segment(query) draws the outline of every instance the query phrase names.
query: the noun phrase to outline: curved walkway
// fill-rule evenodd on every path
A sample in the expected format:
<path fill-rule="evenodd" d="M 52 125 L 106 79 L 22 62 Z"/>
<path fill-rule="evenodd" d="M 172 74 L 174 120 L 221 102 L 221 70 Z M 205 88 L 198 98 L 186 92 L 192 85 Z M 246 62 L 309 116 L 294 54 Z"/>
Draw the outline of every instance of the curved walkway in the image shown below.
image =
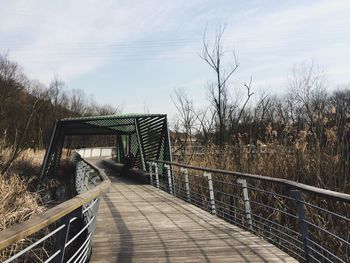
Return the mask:
<path fill-rule="evenodd" d="M 123 177 L 103 166 L 102 162 L 96 162 L 98 166 L 106 171 L 112 182 L 110 193 L 105 195 L 101 201 L 97 221 L 97 226 L 95 232 L 91 262 L 296 262 L 296 260 L 266 241 L 242 229 L 227 222 L 152 186 L 140 183 L 135 180 Z"/>

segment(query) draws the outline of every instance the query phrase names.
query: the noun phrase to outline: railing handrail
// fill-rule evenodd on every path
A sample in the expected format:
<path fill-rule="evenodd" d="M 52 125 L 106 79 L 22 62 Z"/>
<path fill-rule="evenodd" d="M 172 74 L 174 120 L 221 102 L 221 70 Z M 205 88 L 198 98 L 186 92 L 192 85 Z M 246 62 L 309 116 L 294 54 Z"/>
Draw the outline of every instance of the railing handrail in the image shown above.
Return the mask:
<path fill-rule="evenodd" d="M 220 169 L 202 167 L 190 165 L 182 164 L 174 162 L 165 161 L 157 160 L 145 160 L 151 162 L 156 162 L 180 167 L 208 172 L 219 173 L 235 176 L 265 181 L 268 182 L 279 183 L 291 188 L 302 190 L 312 193 L 333 198 L 346 203 L 350 203 L 350 194 L 343 193 L 330 190 L 324 189 L 293 181 L 285 179 L 277 178 L 266 176 L 232 171 Z"/>
<path fill-rule="evenodd" d="M 96 147 L 87 147 L 74 149 L 77 150 L 92 149 L 113 149 L 117 147 L 113 146 L 108 146 L 104 147 L 98 146 L 94 146 Z"/>
<path fill-rule="evenodd" d="M 80 207 L 86 203 L 91 201 L 95 198 L 104 193 L 108 191 L 111 183 L 108 177 L 103 170 L 99 168 L 82 158 L 80 159 L 97 171 L 100 178 L 102 182 L 97 186 L 62 203 L 38 215 L 34 216 L 28 220 L 17 224 L 10 227 L 0 232 L 0 250 L 4 249 L 10 245 L 39 231 L 62 218 L 67 215 L 71 212 Z"/>

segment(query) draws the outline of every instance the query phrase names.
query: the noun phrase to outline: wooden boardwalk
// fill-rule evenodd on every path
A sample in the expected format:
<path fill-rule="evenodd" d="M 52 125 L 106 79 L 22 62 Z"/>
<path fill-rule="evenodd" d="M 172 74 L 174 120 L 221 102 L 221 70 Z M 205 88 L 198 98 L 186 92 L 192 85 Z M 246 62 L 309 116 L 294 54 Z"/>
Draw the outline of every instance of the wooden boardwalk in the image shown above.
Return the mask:
<path fill-rule="evenodd" d="M 110 192 L 104 196 L 101 201 L 97 221 L 97 226 L 95 232 L 91 262 L 295 262 L 297 261 L 271 244 L 250 233 L 177 198 L 152 186 L 138 183 L 134 180 L 119 176 L 111 176 L 115 173 L 97 163 L 100 167 L 105 169 L 110 176 L 112 183 Z"/>

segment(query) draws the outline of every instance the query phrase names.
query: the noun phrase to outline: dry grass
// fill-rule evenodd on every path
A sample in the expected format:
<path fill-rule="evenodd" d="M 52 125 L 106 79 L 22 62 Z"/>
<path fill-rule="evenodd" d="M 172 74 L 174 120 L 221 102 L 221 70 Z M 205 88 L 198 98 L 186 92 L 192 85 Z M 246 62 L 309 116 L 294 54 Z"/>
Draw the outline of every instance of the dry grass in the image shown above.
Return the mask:
<path fill-rule="evenodd" d="M 0 176 L 0 192 L 2 193 L 0 197 L 0 231 L 13 225 L 27 220 L 33 216 L 41 213 L 45 210 L 45 206 L 42 201 L 41 195 L 37 192 L 33 191 L 29 188 L 33 188 L 34 179 L 39 170 L 43 156 L 43 152 L 35 152 L 28 150 L 22 153 L 15 161 L 8 172 L 4 175 Z M 32 242 L 28 240 L 22 240 L 0 252 L 0 261 L 1 261 L 27 245 Z M 10 154 L 10 149 L 1 150 L 1 156 L 0 164 L 2 165 L 8 158 Z"/>
<path fill-rule="evenodd" d="M 22 152 L 5 175 L 0 176 L 0 231 L 9 227 L 17 223 L 24 222 L 33 216 L 41 213 L 47 209 L 69 198 L 66 186 L 64 181 L 60 181 L 53 179 L 47 179 L 41 182 L 38 177 L 45 151 L 40 151 L 27 150 Z M 0 252 L 0 262 L 42 237 L 49 229 L 44 230 L 26 239 L 20 241 Z M 26 254 L 26 259 L 22 258 L 19 262 L 42 262 L 41 258 L 47 258 L 47 254 L 45 248 L 50 248 L 50 239 L 42 245 Z M 10 149 L 0 150 L 0 168 L 10 156 Z M 63 161 L 65 165 L 63 165 L 63 170 L 61 169 L 60 173 L 64 173 L 72 169 L 67 163 L 67 161 Z M 65 189 L 59 193 L 65 192 L 64 196 L 57 194 L 57 189 Z"/>
<path fill-rule="evenodd" d="M 304 148 L 302 151 L 296 148 L 285 147 L 281 145 L 271 143 L 261 148 L 243 147 L 236 147 L 226 148 L 221 154 L 215 146 L 208 147 L 208 153 L 204 155 L 185 156 L 180 162 L 184 161 L 194 166 L 218 168 L 234 171 L 239 171 L 278 177 L 301 182 L 323 188 L 350 193 L 349 179 L 345 181 L 344 177 L 338 177 L 336 173 L 337 165 L 327 153 L 319 154 L 317 149 Z M 283 214 L 286 212 L 296 215 L 296 205 L 287 200 L 252 190 L 248 192 L 250 200 L 256 202 L 251 204 L 252 212 L 259 217 L 254 218 L 262 224 L 267 224 L 262 218 L 266 218 L 280 225 L 298 231 L 297 222 L 292 218 Z M 230 198 L 230 196 L 242 196 L 241 189 L 234 185 L 237 178 L 213 173 L 214 187 L 216 192 L 215 197 L 217 204 L 217 214 L 233 222 L 244 224 L 246 218 L 234 215 L 234 219 L 228 211 L 232 211 L 232 205 L 244 212 L 244 204 L 241 199 Z M 336 216 L 305 205 L 305 211 L 308 221 L 346 240 L 350 240 L 350 224 Z M 312 240 L 339 256 L 346 262 L 350 262 L 350 253 L 344 243 L 330 235 L 313 227 L 309 227 L 309 234 Z M 201 172 L 189 170 L 189 176 L 191 195 L 200 206 L 208 210 L 209 204 L 208 182 L 201 176 L 196 176 Z M 340 215 L 346 218 L 350 218 L 350 205 L 342 202 L 337 202 L 330 198 L 325 198 L 309 193 L 304 193 L 303 198 L 307 202 Z M 284 196 L 288 192 L 284 187 L 278 184 L 266 183 L 255 180 L 248 180 L 248 184 L 252 187 L 266 191 L 274 192 Z M 271 234 L 280 236 L 280 232 L 274 232 L 265 225 L 261 225 L 254 229 L 256 234 L 269 237 L 269 240 L 278 246 L 281 241 Z M 184 184 L 179 169 L 176 173 L 178 191 L 184 192 Z M 258 203 L 279 209 L 268 209 Z M 281 227 L 279 231 L 287 231 Z"/>
<path fill-rule="evenodd" d="M 45 207 L 42 203 L 40 195 L 37 193 L 28 191 L 26 182 L 16 174 L 9 174 L 6 178 L 0 177 L 0 192 L 3 193 L 0 197 L 0 231 L 9 227 L 17 223 L 23 222 L 35 215 L 42 213 L 45 209 Z M 6 249 L 0 252 L 0 261 L 4 260 L 4 259 L 27 246 L 35 240 L 24 239 L 12 245 Z M 28 258 L 35 259 L 39 259 L 41 251 L 33 251 Z"/>
<path fill-rule="evenodd" d="M 43 154 L 40 152 L 35 153 L 32 151 L 27 150 L 21 154 L 21 155 L 14 163 L 8 173 L 0 177 L 0 191 L 2 194 L 0 197 L 0 230 L 2 230 L 13 224 L 24 221 L 36 214 L 41 213 L 45 209 L 39 193 L 37 192 L 30 191 L 30 188 L 33 188 L 33 181 L 35 177 L 40 169 Z M 4 162 L 9 154 L 9 150 L 4 150 L 1 155 L 1 161 Z"/>
<path fill-rule="evenodd" d="M 207 145 L 205 154 L 199 155 L 195 154 L 177 157 L 176 161 L 202 167 L 220 168 L 227 170 L 244 172 L 282 178 L 340 192 L 350 193 L 349 169 L 350 165 L 348 158 L 349 154 L 346 150 L 349 146 L 347 137 L 337 141 L 332 130 L 325 134 L 324 141 L 320 142 L 314 134 L 302 130 L 291 140 L 278 139 L 267 135 L 263 142 L 259 141 L 254 145 L 246 145 L 240 141 L 233 146 L 227 146 L 221 150 L 215 145 Z M 338 218 L 306 206 L 306 212 L 309 221 L 347 240 L 350 240 L 350 227 L 346 222 Z M 311 194 L 304 193 L 305 200 L 324 209 L 332 211 L 349 218 L 350 214 L 350 205 Z M 346 262 L 350 258 L 349 251 L 344 248 L 344 244 L 323 232 L 310 228 L 309 233 L 313 239 L 344 258 Z M 251 192 L 249 197 L 253 200 L 268 204 L 281 210 L 290 205 L 278 200 L 269 200 L 268 196 Z M 280 224 L 295 227 L 295 222 L 286 223 L 281 214 L 257 207 L 255 212 L 264 218 L 271 218 Z M 255 187 L 283 194 L 283 190 L 279 185 L 249 181 Z M 239 189 L 234 189 L 228 185 L 217 185 L 219 191 L 230 194 L 239 193 Z M 231 183 L 230 179 L 215 174 L 214 178 Z M 218 195 L 222 202 L 228 206 L 230 200 Z M 198 186 L 199 195 L 207 197 L 207 193 L 201 193 Z M 282 202 L 283 206 L 279 207 Z"/>
<path fill-rule="evenodd" d="M 40 213 L 44 211 L 44 207 L 42 203 L 40 195 L 37 193 L 28 191 L 27 185 L 25 181 L 15 174 L 11 174 L 5 178 L 0 176 L 0 191 L 2 194 L 0 197 L 0 231 L 12 225 L 17 223 L 22 222 L 28 219 L 32 216 Z"/>
<path fill-rule="evenodd" d="M 300 131 L 298 135 L 293 142 L 285 143 L 282 141 L 272 138 L 266 138 L 265 143 L 257 141 L 256 145 L 246 145 L 241 142 L 233 146 L 226 146 L 221 152 L 218 147 L 213 144 L 206 146 L 206 153 L 203 155 L 192 154 L 180 157 L 176 161 L 182 162 L 197 166 L 216 168 L 220 168 L 233 171 L 237 171 L 276 177 L 300 182 L 322 188 L 346 193 L 350 193 L 350 182 L 349 177 L 350 163 L 345 159 L 347 155 L 343 153 L 344 158 L 335 150 L 338 148 L 334 143 L 332 137 L 328 137 L 326 142 L 322 145 L 318 142 L 306 137 L 305 131 Z"/>
<path fill-rule="evenodd" d="M 221 149 L 214 145 L 206 145 L 206 153 L 201 155 L 192 154 L 178 157 L 178 161 L 197 166 L 219 168 L 227 170 L 251 173 L 287 179 L 322 188 L 350 194 L 350 158 L 349 123 L 346 127 L 334 126 L 323 127 L 321 131 L 314 132 L 306 126 L 303 130 L 296 127 L 286 127 L 278 132 L 273 130 L 270 124 L 266 129 L 265 136 L 251 144 L 247 144 L 244 136 L 238 135 L 233 145 L 228 145 Z M 305 212 L 309 221 L 346 240 L 350 240 L 350 227 L 348 223 L 338 217 L 305 205 Z M 342 242 L 320 230 L 309 226 L 309 234 L 315 241 L 339 255 L 346 261 L 350 261 L 350 254 Z M 323 209 L 334 212 L 346 218 L 350 218 L 350 206 L 344 202 L 335 201 L 330 198 L 322 197 L 309 193 L 304 193 L 303 197 L 306 201 Z M 296 230 L 296 223 L 290 220 L 277 211 L 266 209 L 255 204 L 252 208 L 254 212 L 262 218 L 268 218 L 282 225 L 288 225 Z M 271 199 L 266 195 L 251 190 L 249 194 L 251 200 L 277 208 L 282 211 L 294 207 L 286 201 Z M 283 189 L 279 184 L 270 184 L 252 180 L 248 180 L 251 185 L 256 188 L 282 194 L 288 193 L 288 189 Z M 239 193 L 239 189 L 234 189 L 229 178 L 214 174 L 214 178 L 227 182 L 216 186 L 219 191 L 231 194 Z M 220 200 L 224 205 L 229 205 L 230 200 L 224 196 L 218 194 L 216 198 Z M 207 196 L 207 193 L 201 193 L 198 186 L 197 191 L 203 196 Z M 295 210 L 289 212 L 295 215 Z"/>

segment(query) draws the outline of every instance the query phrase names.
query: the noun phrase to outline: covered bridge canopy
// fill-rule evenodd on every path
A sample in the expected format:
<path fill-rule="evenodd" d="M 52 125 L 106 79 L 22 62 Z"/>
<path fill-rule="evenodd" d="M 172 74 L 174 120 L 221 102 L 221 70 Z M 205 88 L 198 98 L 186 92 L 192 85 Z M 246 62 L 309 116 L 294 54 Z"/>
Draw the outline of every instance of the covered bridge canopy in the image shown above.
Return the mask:
<path fill-rule="evenodd" d="M 51 137 L 50 143 L 47 149 L 41 171 L 41 176 L 54 175 L 59 164 L 64 142 L 65 136 L 90 135 L 116 135 L 117 161 L 123 163 L 127 154 L 133 156 L 134 166 L 140 169 L 146 170 L 146 160 L 151 160 L 155 159 L 171 161 L 170 143 L 169 136 L 167 118 L 165 114 L 121 114 L 119 115 L 112 115 L 87 117 L 69 118 L 58 120 L 55 124 Z"/>

